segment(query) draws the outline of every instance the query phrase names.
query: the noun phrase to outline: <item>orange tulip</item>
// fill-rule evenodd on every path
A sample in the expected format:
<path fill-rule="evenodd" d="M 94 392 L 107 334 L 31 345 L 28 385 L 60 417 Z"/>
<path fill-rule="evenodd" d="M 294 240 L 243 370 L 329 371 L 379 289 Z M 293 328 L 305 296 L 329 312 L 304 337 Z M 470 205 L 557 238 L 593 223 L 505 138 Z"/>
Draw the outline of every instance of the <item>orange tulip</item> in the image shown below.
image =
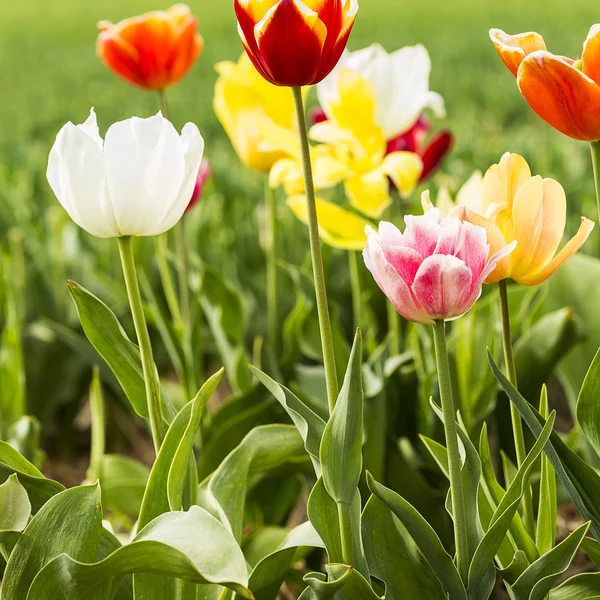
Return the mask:
<path fill-rule="evenodd" d="M 203 39 L 197 31 L 197 20 L 186 5 L 178 4 L 165 11 L 155 11 L 124 20 L 116 24 L 105 21 L 98 23 L 99 33 L 97 44 L 97 54 L 113 72 L 134 85 L 149 90 L 161 90 L 177 82 L 185 76 L 201 53 L 203 46 Z"/>
<path fill-rule="evenodd" d="M 240 36 L 248 55 L 261 75 L 273 84 L 292 87 L 316 84 L 325 78 L 339 61 L 353 26 L 358 8 L 357 0 L 234 0 Z"/>
<path fill-rule="evenodd" d="M 527 162 L 520 155 L 505 153 L 499 163 L 490 167 L 484 176 L 481 195 L 481 203 L 477 210 L 464 206 L 456 206 L 449 213 L 486 229 L 491 255 L 515 240 L 517 244 L 515 251 L 500 261 L 495 269 L 484 282 L 493 283 L 509 278 L 523 285 L 530 286 L 539 284 L 546 280 L 584 244 L 594 227 L 594 222 L 584 218 L 576 235 L 557 252 L 564 233 L 566 222 L 566 199 L 564 189 L 557 181 L 539 176 L 532 176 Z M 426 192 L 421 202 L 426 211 L 433 206 Z"/>
<path fill-rule="evenodd" d="M 526 33 L 512 36 L 498 29 L 491 29 L 490 36 L 498 53 L 505 64 L 517 79 L 519 89 L 533 110 L 544 120 L 562 133 L 575 139 L 591 142 L 600 141 L 600 24 L 592 27 L 584 44 L 581 62 L 549 53 L 542 37 L 536 33 Z"/>

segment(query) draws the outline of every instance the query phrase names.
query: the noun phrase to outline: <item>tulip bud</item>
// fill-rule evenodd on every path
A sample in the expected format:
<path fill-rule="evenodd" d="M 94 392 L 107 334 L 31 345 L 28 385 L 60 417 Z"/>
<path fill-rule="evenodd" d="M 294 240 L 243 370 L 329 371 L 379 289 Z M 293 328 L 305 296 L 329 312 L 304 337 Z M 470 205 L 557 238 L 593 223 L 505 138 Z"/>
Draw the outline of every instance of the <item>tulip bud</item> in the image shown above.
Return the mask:
<path fill-rule="evenodd" d="M 358 8 L 357 0 L 269 0 L 233 0 L 238 22 L 238 28 L 242 42 L 252 62 L 261 75 L 273 84 L 291 87 L 313 85 L 324 79 L 336 65 L 345 47 L 353 25 Z"/>
<path fill-rule="evenodd" d="M 441 218 L 438 209 L 432 209 L 423 215 L 405 217 L 406 228 L 403 234 L 392 223 L 380 222 L 378 233 L 368 226 L 366 232 L 368 237 L 367 246 L 363 253 L 365 264 L 398 313 L 408 320 L 419 323 L 430 324 L 438 320 L 452 320 L 465 314 L 480 296 L 484 280 L 494 269 L 499 260 L 515 249 L 516 243 L 504 247 L 488 260 L 489 246 L 484 228 L 462 222 L 456 217 Z"/>
<path fill-rule="evenodd" d="M 94 110 L 84 124 L 75 126 L 70 121 L 60 131 L 50 152 L 47 171 L 48 181 L 58 199 L 75 223 L 93 235 L 100 238 L 157 235 L 171 229 L 179 220 L 190 202 L 200 167 L 205 142 L 194 124 L 187 123 L 179 136 L 171 123 L 159 113 L 153 117 L 142 119 L 135 117 L 113 124 L 108 130 L 104 141 L 100 136 Z"/>
<path fill-rule="evenodd" d="M 203 47 L 203 38 L 197 33 L 197 20 L 186 5 L 178 4 L 164 11 L 150 12 L 140 16 L 126 19 L 116 24 L 105 21 L 98 22 L 97 54 L 113 72 L 133 85 L 149 90 L 161 90 L 177 82 L 185 76 L 199 56 Z"/>

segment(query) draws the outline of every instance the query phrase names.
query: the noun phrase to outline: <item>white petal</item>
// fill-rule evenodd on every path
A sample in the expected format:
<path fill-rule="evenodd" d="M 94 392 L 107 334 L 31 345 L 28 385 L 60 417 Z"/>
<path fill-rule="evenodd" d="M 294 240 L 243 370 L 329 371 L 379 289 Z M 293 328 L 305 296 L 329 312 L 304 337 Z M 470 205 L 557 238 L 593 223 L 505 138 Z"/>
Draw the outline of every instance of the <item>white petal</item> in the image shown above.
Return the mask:
<path fill-rule="evenodd" d="M 85 132 L 99 147 L 101 150 L 103 147 L 103 141 L 100 135 L 97 120 L 96 114 L 93 106 L 90 110 L 90 114 L 84 123 L 77 125 L 77 128 Z"/>
<path fill-rule="evenodd" d="M 107 132 L 104 148 L 104 160 L 107 183 L 116 219 L 121 235 L 153 235 L 178 199 L 186 175 L 185 150 L 173 125 L 159 113 L 153 117 L 145 119 L 135 117 L 113 124 Z"/>
<path fill-rule="evenodd" d="M 56 196 L 75 223 L 96 237 L 115 237 L 120 235 L 116 224 L 108 196 L 101 150 L 98 142 L 97 125 L 94 136 L 95 115 L 91 115 L 83 126 L 76 126 L 69 122 L 60 131 L 50 152 L 47 171 L 47 179 Z"/>
<path fill-rule="evenodd" d="M 181 187 L 177 199 L 172 205 L 169 211 L 161 223 L 158 229 L 153 232 L 152 235 L 157 235 L 171 229 L 182 217 L 191 199 L 202 160 L 205 145 L 204 140 L 195 124 L 188 123 L 184 126 L 180 140 L 183 148 L 185 165 L 185 171 Z"/>

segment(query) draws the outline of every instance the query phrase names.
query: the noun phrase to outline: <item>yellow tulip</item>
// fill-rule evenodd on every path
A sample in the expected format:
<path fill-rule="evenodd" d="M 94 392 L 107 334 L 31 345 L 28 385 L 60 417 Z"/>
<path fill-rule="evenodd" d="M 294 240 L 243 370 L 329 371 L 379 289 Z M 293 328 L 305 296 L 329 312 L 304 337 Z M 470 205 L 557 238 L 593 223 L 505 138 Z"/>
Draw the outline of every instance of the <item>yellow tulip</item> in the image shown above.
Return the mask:
<path fill-rule="evenodd" d="M 319 231 L 321 239 L 330 246 L 348 250 L 364 250 L 368 238 L 364 229 L 368 226 L 373 227 L 372 223 L 349 211 L 331 202 L 318 198 L 316 202 L 319 225 Z M 298 219 L 304 223 L 308 221 L 305 195 L 294 195 L 287 198 L 287 204 Z"/>
<path fill-rule="evenodd" d="M 558 268 L 582 246 L 592 231 L 595 223 L 583 217 L 581 225 L 575 236 L 557 253 L 566 226 L 566 196 L 563 188 L 557 181 L 537 175 L 532 177 L 530 169 L 524 158 L 516 154 L 505 153 L 499 163 L 489 168 L 483 179 L 481 202 L 481 209 L 476 211 L 466 206 L 455 207 L 451 212 L 476 225 L 484 227 L 487 232 L 491 255 L 512 241 L 517 240 L 516 249 L 501 261 L 491 275 L 486 279 L 486 283 L 495 283 L 508 277 L 523 285 L 537 285 L 549 278 Z"/>
<path fill-rule="evenodd" d="M 219 74 L 215 88 L 214 109 L 241 160 L 250 168 L 263 172 L 269 172 L 274 163 L 288 154 L 285 148 L 298 146 L 294 104 L 291 89 L 274 85 L 266 81 L 256 70 L 245 52 L 236 63 L 228 61 L 218 63 L 215 68 Z"/>
<path fill-rule="evenodd" d="M 352 206 L 362 213 L 373 218 L 380 216 L 391 201 L 389 193 L 390 178 L 403 196 L 409 195 L 417 185 L 422 168 L 422 162 L 417 154 L 409 152 L 396 152 L 386 155 L 387 144 L 382 129 L 375 123 L 375 100 L 372 86 L 356 73 L 343 68 L 338 75 L 339 97 L 330 103 L 331 120 L 313 125 L 310 132 L 311 138 L 321 143 L 312 150 L 314 176 L 317 189 L 332 187 L 343 180 L 346 194 Z M 303 190 L 301 178 L 300 156 L 288 147 L 289 157 L 279 164 L 275 164 L 271 184 L 283 183 L 288 194 L 298 193 Z"/>

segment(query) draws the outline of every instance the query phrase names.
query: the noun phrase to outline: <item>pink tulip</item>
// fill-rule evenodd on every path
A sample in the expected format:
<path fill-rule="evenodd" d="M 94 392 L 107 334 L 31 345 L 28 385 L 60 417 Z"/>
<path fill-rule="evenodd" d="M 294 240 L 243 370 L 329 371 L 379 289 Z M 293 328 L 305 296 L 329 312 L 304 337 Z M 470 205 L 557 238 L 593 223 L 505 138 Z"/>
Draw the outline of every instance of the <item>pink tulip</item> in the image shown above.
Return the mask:
<path fill-rule="evenodd" d="M 398 313 L 408 320 L 429 325 L 437 320 L 453 320 L 465 314 L 480 296 L 484 280 L 495 268 L 498 261 L 514 249 L 515 243 L 500 250 L 488 260 L 489 246 L 485 229 L 467 222 L 462 222 L 456 217 L 441 218 L 438 209 L 432 209 L 422 216 L 405 216 L 406 227 L 403 234 L 390 222 L 380 222 L 378 232 L 367 226 L 367 246 L 363 253 L 365 264 Z"/>

